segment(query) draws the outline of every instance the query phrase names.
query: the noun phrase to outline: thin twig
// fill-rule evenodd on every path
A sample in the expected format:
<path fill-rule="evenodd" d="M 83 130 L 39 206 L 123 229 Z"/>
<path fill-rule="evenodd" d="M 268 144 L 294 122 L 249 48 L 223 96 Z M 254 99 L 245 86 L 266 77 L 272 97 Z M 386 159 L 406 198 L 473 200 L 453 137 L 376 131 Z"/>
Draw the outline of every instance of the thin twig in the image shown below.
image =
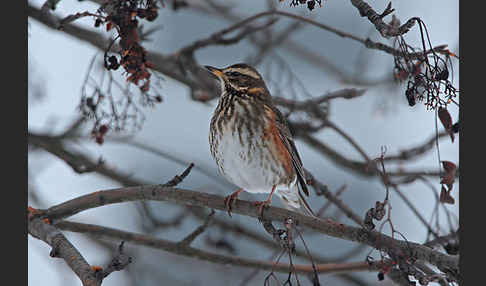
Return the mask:
<path fill-rule="evenodd" d="M 211 212 L 206 219 L 203 225 L 199 226 L 197 229 L 192 232 L 179 242 L 179 245 L 182 246 L 189 246 L 198 236 L 204 232 L 209 225 L 211 221 L 211 219 L 215 213 L 215 212 L 212 208 Z"/>
<path fill-rule="evenodd" d="M 317 180 L 314 177 L 311 173 L 307 171 L 308 179 L 310 180 L 310 184 L 315 190 L 317 195 L 322 195 L 331 202 L 345 214 L 349 218 L 359 225 L 363 225 L 363 222 L 360 216 L 358 215 L 348 206 L 340 199 L 329 191 L 327 187 Z"/>
<path fill-rule="evenodd" d="M 362 17 L 367 17 L 375 26 L 382 36 L 386 38 L 399 36 L 404 34 L 408 32 L 412 28 L 416 22 L 417 18 L 412 18 L 405 23 L 401 26 L 397 27 L 384 23 L 382 19 L 386 16 L 390 14 L 395 10 L 391 8 L 391 1 L 388 5 L 385 10 L 382 14 L 377 14 L 365 1 L 359 0 L 351 0 L 352 5 L 356 7 Z"/>
<path fill-rule="evenodd" d="M 324 206 L 320 208 L 316 214 L 317 217 L 321 217 L 324 213 L 332 204 L 332 203 L 329 199 Z M 337 198 L 346 190 L 347 186 L 345 185 L 343 185 L 332 195 Z"/>
<path fill-rule="evenodd" d="M 188 167 L 185 169 L 181 175 L 177 175 L 169 181 L 166 183 L 161 186 L 168 187 L 174 187 L 181 183 L 189 174 L 190 172 L 194 166 L 193 162 L 192 164 L 191 162 Z"/>

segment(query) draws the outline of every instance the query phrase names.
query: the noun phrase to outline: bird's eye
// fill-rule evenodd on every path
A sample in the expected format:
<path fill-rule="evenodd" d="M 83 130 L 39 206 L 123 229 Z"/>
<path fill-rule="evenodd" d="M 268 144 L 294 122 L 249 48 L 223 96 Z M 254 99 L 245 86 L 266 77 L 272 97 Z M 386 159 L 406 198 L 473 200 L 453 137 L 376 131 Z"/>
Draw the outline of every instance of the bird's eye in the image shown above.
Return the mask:
<path fill-rule="evenodd" d="M 233 71 L 232 72 L 228 72 L 227 75 L 231 77 L 236 77 L 241 75 L 239 72 Z"/>

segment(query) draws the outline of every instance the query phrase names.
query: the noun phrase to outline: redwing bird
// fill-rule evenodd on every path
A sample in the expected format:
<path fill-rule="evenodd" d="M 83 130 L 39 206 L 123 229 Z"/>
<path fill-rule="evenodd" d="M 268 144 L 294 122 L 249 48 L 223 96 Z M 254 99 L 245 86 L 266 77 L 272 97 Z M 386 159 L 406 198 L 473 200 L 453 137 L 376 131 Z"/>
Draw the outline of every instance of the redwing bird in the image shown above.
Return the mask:
<path fill-rule="evenodd" d="M 221 82 L 221 95 L 217 106 L 211 119 L 209 139 L 211 154 L 215 160 L 221 174 L 241 189 L 226 197 L 225 201 L 228 212 L 231 216 L 231 204 L 242 190 L 252 193 L 271 193 L 266 201 L 258 202 L 260 216 L 264 206 L 269 206 L 274 193 L 279 197 L 287 208 L 308 215 L 315 216 L 300 191 L 309 196 L 302 163 L 295 145 L 286 120 L 281 113 L 274 105 L 270 94 L 260 74 L 252 67 L 246 64 L 241 63 L 220 69 L 209 66 L 205 67 Z"/>

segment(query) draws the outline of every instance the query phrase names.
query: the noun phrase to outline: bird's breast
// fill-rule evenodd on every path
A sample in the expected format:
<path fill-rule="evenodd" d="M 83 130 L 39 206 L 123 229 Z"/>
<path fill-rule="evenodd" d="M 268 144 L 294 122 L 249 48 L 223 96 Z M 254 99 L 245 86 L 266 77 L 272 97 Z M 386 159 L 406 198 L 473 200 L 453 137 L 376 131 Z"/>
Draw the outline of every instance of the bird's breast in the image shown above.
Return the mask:
<path fill-rule="evenodd" d="M 245 190 L 252 192 L 269 192 L 272 186 L 281 184 L 291 180 L 285 165 L 279 159 L 279 151 L 275 148 L 274 143 L 276 139 L 273 135 L 269 133 L 272 119 L 264 113 L 259 114 L 258 111 L 249 104 L 235 102 L 231 107 L 220 110 L 216 109 L 211 122 L 210 134 L 209 138 L 211 149 L 211 153 L 217 164 L 220 172 L 232 182 Z"/>

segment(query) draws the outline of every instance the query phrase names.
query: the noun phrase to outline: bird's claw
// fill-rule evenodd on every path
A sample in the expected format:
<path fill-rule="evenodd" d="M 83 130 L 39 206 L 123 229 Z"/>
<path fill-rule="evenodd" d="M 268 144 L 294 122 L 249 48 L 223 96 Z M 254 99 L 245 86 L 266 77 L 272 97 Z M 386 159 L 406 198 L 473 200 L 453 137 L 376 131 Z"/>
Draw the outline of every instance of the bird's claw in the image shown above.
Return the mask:
<path fill-rule="evenodd" d="M 263 210 L 265 207 L 269 207 L 271 202 L 272 201 L 267 200 L 265 201 L 258 201 L 253 204 L 256 206 L 258 206 L 258 211 L 259 217 L 263 217 Z"/>
<path fill-rule="evenodd" d="M 232 205 L 239 194 L 242 190 L 241 189 L 228 196 L 226 196 L 224 201 L 226 208 L 227 211 L 229 216 L 231 217 L 232 215 L 231 216 Z"/>

